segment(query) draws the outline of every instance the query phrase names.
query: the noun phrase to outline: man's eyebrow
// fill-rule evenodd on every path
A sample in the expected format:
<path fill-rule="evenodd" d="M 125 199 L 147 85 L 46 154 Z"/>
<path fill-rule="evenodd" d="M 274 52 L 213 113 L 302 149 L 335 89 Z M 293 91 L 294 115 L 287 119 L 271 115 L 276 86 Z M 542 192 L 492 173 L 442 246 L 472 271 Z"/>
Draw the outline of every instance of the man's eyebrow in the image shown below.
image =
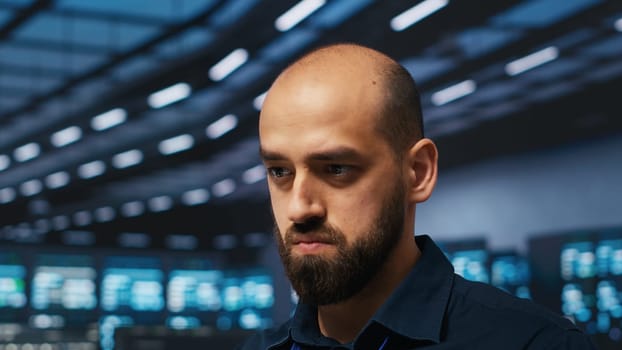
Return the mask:
<path fill-rule="evenodd" d="M 305 157 L 305 159 L 313 161 L 333 161 L 356 160 L 362 159 L 363 157 L 360 153 L 353 149 L 348 147 L 337 147 L 335 148 L 310 152 Z M 281 153 L 260 148 L 259 152 L 261 157 L 265 161 L 278 161 L 288 159 L 285 155 Z"/>
<path fill-rule="evenodd" d="M 347 147 L 336 147 L 338 148 L 329 149 L 310 153 L 307 158 L 311 160 L 328 161 L 356 160 L 362 158 L 362 155 L 354 149 Z"/>
<path fill-rule="evenodd" d="M 268 160 L 269 161 L 282 160 L 286 158 L 285 156 L 278 152 L 270 151 L 260 147 L 259 152 L 260 156 L 264 161 Z"/>

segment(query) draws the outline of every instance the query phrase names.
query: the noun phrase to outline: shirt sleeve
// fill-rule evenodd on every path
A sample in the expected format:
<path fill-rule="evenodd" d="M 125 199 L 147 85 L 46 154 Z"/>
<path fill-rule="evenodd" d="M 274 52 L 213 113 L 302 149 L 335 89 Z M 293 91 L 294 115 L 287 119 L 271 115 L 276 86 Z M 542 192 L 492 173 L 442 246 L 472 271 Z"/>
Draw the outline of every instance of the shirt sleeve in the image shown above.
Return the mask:
<path fill-rule="evenodd" d="M 262 338 L 262 334 L 260 333 L 255 333 L 255 334 L 241 343 L 236 349 L 237 350 L 264 350 L 266 346 L 264 341 Z"/>
<path fill-rule="evenodd" d="M 591 340 L 589 336 L 577 329 L 567 329 L 559 330 L 553 331 L 546 331 L 539 334 L 528 348 L 531 350 L 538 350 L 542 349 L 553 350 L 596 350 L 598 349 Z"/>

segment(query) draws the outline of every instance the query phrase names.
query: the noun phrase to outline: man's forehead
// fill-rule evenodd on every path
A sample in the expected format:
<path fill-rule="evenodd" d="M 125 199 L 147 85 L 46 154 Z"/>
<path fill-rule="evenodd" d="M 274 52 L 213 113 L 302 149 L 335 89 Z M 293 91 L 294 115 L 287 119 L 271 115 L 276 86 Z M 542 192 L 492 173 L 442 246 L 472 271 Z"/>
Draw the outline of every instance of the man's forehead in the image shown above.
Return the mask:
<path fill-rule="evenodd" d="M 346 113 L 345 109 L 349 110 L 377 108 L 384 99 L 385 94 L 379 78 L 362 72 L 345 71 L 340 68 L 333 72 L 303 71 L 279 77 L 269 90 L 265 99 L 261 114 L 268 112 L 272 114 L 279 114 L 285 108 L 291 107 L 297 112 L 303 112 L 307 110 L 319 109 L 344 110 L 336 113 Z"/>

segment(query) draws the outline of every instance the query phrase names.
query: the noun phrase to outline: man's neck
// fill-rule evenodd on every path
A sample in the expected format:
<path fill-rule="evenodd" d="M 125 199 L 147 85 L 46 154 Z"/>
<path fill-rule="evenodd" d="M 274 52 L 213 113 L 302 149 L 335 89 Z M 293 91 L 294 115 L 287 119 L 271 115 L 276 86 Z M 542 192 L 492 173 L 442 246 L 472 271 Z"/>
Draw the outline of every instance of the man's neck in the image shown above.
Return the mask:
<path fill-rule="evenodd" d="M 353 341 L 355 338 L 411 270 L 421 254 L 415 242 L 413 235 L 403 237 L 384 265 L 366 287 L 353 297 L 339 304 L 327 305 L 318 307 L 318 323 L 321 333 L 325 336 L 335 339 L 343 344 Z"/>

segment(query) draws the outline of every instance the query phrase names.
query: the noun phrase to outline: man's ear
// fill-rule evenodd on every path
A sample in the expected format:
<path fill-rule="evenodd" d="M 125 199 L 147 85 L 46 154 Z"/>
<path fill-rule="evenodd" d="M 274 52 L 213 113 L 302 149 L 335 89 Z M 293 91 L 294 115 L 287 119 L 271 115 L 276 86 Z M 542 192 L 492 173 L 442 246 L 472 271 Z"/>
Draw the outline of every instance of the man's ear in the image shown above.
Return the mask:
<path fill-rule="evenodd" d="M 438 152 L 435 144 L 430 139 L 424 138 L 413 145 L 407 152 L 408 180 L 408 199 L 413 203 L 418 203 L 423 202 L 429 198 L 435 186 L 437 180 L 438 164 Z"/>

